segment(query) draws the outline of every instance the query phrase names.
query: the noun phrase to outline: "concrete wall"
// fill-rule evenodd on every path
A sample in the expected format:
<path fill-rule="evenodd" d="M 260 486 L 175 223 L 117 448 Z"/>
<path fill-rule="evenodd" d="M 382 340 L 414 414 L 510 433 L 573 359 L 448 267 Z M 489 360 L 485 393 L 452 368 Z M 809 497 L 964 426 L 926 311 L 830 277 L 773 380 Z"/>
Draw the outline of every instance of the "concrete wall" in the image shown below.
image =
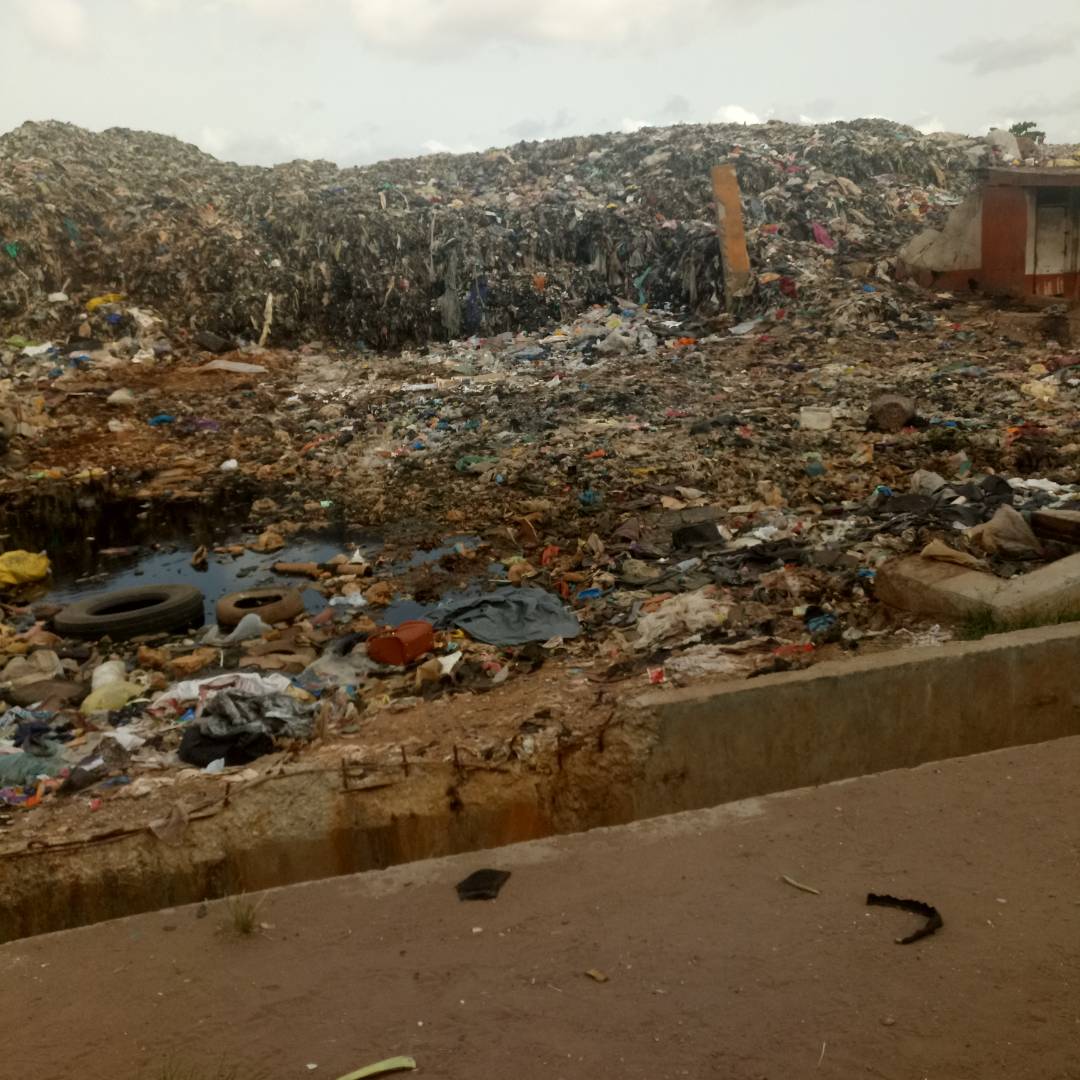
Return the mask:
<path fill-rule="evenodd" d="M 295 772 L 231 789 L 221 801 L 194 813 L 178 847 L 161 843 L 133 813 L 132 829 L 121 835 L 40 837 L 44 846 L 0 853 L 0 941 L 183 903 L 636 820 L 829 781 L 1080 733 L 1080 625 L 995 636 L 982 642 L 897 652 L 816 666 L 809 671 L 649 694 L 622 705 L 597 735 L 521 759 L 471 768 L 439 761 L 365 767 L 356 778 L 345 764 L 319 769 L 300 763 Z"/>
<path fill-rule="evenodd" d="M 637 706 L 650 717 L 659 737 L 647 765 L 647 778 L 635 788 L 635 817 L 645 817 L 675 809 L 693 809 L 762 794 L 1080 733 L 1080 628 L 1074 625 L 992 636 L 979 642 L 901 651 L 870 658 L 819 665 L 807 671 L 744 682 L 645 695 Z"/>
<path fill-rule="evenodd" d="M 982 262 L 982 192 L 978 191 L 969 195 L 950 215 L 943 230 L 926 229 L 915 237 L 901 250 L 900 257 L 910 271 L 925 271 L 935 274 L 958 272 L 966 276 L 976 274 Z"/>
<path fill-rule="evenodd" d="M 971 195 L 952 212 L 943 230 L 928 229 L 914 237 L 900 252 L 901 270 L 924 287 L 960 291 L 976 289 L 1033 299 L 1074 299 L 1080 295 L 1077 240 L 1080 235 L 1079 199 L 1065 199 L 1061 206 L 1040 202 L 1039 189 L 1015 184 L 990 184 Z"/>

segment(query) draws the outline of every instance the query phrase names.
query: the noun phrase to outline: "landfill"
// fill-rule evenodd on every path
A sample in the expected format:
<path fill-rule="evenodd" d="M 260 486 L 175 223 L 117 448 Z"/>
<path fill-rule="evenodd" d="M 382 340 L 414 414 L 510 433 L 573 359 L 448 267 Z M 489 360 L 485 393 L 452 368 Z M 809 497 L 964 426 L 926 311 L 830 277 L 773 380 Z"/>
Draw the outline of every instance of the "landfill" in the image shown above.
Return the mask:
<path fill-rule="evenodd" d="M 881 119 L 824 125 L 678 126 L 345 169 L 310 161 L 263 169 L 226 164 L 165 136 L 34 123 L 0 137 L 0 515 L 6 550 L 0 557 L 0 817 L 13 838 L 35 814 L 65 806 L 95 813 L 186 784 L 249 783 L 284 761 L 331 760 L 345 749 L 442 754 L 463 745 L 484 761 L 524 752 L 521 733 L 563 738 L 596 704 L 702 679 L 741 679 L 964 634 L 966 628 L 881 603 L 873 584 L 884 563 L 915 554 L 1011 578 L 1080 549 L 1079 359 L 1068 314 L 922 290 L 897 276 L 897 252 L 918 231 L 943 222 L 1001 150 L 993 138 L 922 134 Z M 122 604 L 112 634 L 57 633 L 56 615 L 85 596 L 108 614 L 110 590 L 178 584 L 194 589 L 180 615 L 162 599 L 146 627 Z M 725 295 L 709 169 L 733 163 L 741 185 L 752 275 L 737 294 Z M 470 711 L 482 697 L 501 703 L 486 727 Z"/>

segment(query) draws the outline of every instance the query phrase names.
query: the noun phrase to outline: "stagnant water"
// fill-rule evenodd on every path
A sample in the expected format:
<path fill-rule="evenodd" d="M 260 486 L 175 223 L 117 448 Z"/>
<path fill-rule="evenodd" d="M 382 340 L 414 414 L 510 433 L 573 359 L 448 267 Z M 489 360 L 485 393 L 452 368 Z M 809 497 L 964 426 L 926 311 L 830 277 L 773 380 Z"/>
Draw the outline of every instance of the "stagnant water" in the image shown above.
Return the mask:
<path fill-rule="evenodd" d="M 308 611 L 320 611 L 327 601 L 317 590 L 304 586 L 303 579 L 286 579 L 272 571 L 273 564 L 279 561 L 323 563 L 342 552 L 348 540 L 346 529 L 340 523 L 321 533 L 292 537 L 284 550 L 269 555 L 246 550 L 239 556 L 214 553 L 214 546 L 250 543 L 259 533 L 258 527 L 245 521 L 251 497 L 236 495 L 206 501 L 146 502 L 112 495 L 107 489 L 74 491 L 70 489 L 40 495 L 0 509 L 0 532 L 4 549 L 46 550 L 54 572 L 45 599 L 52 603 L 64 603 L 101 591 L 156 584 L 185 584 L 197 587 L 204 593 L 206 619 L 211 621 L 216 600 L 232 591 L 288 584 L 301 587 Z M 357 532 L 354 543 L 368 556 L 381 548 L 379 538 Z M 204 545 L 211 549 L 206 570 L 197 570 L 190 564 L 194 551 Z"/>
<path fill-rule="evenodd" d="M 214 605 L 221 596 L 234 591 L 288 585 L 301 589 L 308 612 L 316 613 L 326 607 L 326 598 L 302 578 L 286 578 L 271 569 L 278 561 L 325 563 L 335 556 L 358 549 L 371 562 L 384 550 L 384 536 L 372 530 L 338 521 L 323 530 L 289 537 L 286 547 L 272 555 L 245 550 L 241 555 L 217 554 L 212 548 L 251 543 L 262 529 L 246 520 L 252 497 L 251 491 L 222 495 L 208 501 L 147 502 L 115 495 L 107 489 L 63 489 L 32 493 L 32 497 L 0 506 L 0 543 L 3 549 L 44 550 L 49 554 L 54 574 L 43 598 L 59 605 L 106 590 L 158 584 L 189 584 L 203 591 L 206 620 L 212 622 Z M 412 551 L 387 568 L 396 576 L 435 562 L 461 544 L 470 547 L 479 542 L 473 537 L 451 536 L 438 548 Z M 380 613 L 380 620 L 393 625 L 423 613 L 423 606 L 402 598 Z M 211 549 L 205 570 L 191 566 L 192 555 L 201 545 Z"/>

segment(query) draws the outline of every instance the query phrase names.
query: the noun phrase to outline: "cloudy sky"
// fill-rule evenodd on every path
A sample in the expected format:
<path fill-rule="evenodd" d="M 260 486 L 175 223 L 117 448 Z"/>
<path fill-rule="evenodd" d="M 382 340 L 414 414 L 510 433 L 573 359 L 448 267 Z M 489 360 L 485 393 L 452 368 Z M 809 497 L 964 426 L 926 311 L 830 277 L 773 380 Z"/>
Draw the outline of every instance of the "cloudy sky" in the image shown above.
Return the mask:
<path fill-rule="evenodd" d="M 0 0 L 0 132 L 31 119 L 60 119 L 98 130 L 119 125 L 173 134 L 231 161 L 268 164 L 299 157 L 326 157 L 344 165 L 441 150 L 481 149 L 527 139 L 717 119 L 750 122 L 771 117 L 811 121 L 879 115 L 925 128 L 975 132 L 1019 119 L 1036 119 L 1056 141 L 1080 141 L 1080 85 L 1076 78 L 1080 8 L 1075 0 L 1045 0 L 1029 8 L 1009 0 L 560 0 Z"/>

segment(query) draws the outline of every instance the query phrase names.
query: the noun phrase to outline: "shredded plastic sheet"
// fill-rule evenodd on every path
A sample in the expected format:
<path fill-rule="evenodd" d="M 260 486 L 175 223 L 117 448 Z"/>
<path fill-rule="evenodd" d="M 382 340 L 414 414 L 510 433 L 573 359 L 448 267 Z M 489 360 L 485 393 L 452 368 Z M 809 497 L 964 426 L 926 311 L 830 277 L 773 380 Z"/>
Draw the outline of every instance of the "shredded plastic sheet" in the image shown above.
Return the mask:
<path fill-rule="evenodd" d="M 263 675 L 244 673 L 236 673 L 184 681 L 176 684 L 161 693 L 154 701 L 150 711 L 158 715 L 169 712 L 180 713 L 184 705 L 193 701 L 198 702 L 200 712 L 207 701 L 220 691 L 232 689 L 250 696 L 285 693 L 292 684 L 286 676 L 274 673 Z"/>
<path fill-rule="evenodd" d="M 426 615 L 437 627 L 453 626 L 465 631 L 472 639 L 488 644 L 512 646 L 535 642 L 543 642 L 556 638 L 576 638 L 581 630 L 577 617 L 556 597 L 540 589 L 522 588 L 505 588 L 494 592 L 442 603 L 429 610 Z"/>

